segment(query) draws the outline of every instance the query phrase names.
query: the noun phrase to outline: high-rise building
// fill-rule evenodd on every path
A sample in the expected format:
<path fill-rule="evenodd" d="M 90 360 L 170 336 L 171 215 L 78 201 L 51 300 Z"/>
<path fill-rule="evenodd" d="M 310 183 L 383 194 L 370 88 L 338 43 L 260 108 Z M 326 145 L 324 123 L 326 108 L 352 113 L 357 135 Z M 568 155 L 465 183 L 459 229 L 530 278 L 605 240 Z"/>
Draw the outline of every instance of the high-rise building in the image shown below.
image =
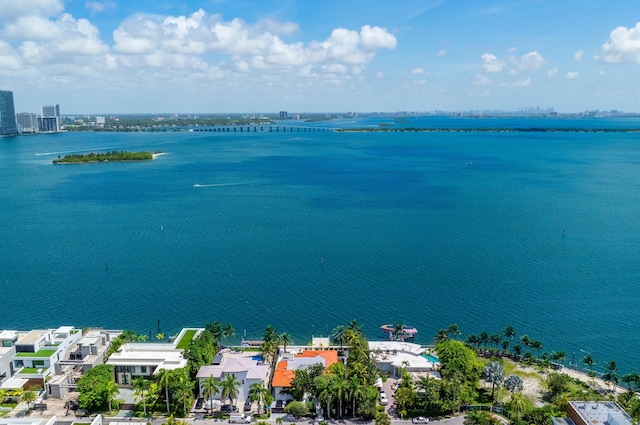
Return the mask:
<path fill-rule="evenodd" d="M 60 131 L 60 121 L 61 123 L 60 109 L 58 104 L 54 105 L 41 106 L 41 117 L 38 119 L 39 123 L 39 127 L 40 131 L 51 132 L 55 132 Z"/>
<path fill-rule="evenodd" d="M 0 135 L 12 135 L 17 134 L 17 130 L 16 119 L 13 95 L 13 91 L 0 91 Z"/>
<path fill-rule="evenodd" d="M 34 113 L 25 112 L 16 114 L 16 119 L 19 133 L 34 133 L 38 132 L 39 126 L 37 115 Z"/>
<path fill-rule="evenodd" d="M 279 118 L 280 120 L 284 120 L 288 119 L 288 115 L 287 111 L 279 111 Z"/>

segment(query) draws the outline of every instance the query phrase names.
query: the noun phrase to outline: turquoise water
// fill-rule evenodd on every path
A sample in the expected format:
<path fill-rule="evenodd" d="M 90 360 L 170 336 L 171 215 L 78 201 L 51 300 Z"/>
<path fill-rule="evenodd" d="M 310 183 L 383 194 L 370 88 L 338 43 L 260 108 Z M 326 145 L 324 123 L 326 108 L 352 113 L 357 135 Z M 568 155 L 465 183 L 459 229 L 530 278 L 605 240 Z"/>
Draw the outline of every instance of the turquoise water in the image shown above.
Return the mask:
<path fill-rule="evenodd" d="M 636 133 L 383 133 L 235 134 L 185 133 L 79 133 L 0 139 L 0 328 L 24 329 L 65 325 L 130 328 L 143 333 L 156 332 L 158 319 L 164 332 L 175 333 L 181 326 L 201 326 L 214 319 L 235 325 L 239 336 L 259 337 L 267 323 L 289 333 L 300 344 L 354 318 L 363 323 L 370 338 L 383 338 L 378 326 L 402 321 L 418 328 L 416 342 L 429 343 L 438 329 L 456 322 L 464 333 L 499 332 L 507 325 L 542 342 L 546 351 L 563 350 L 579 361 L 587 350 L 599 364 L 615 359 L 620 369 L 639 370 L 640 325 L 634 317 L 640 306 L 640 246 L 640 136 Z M 68 165 L 51 165 L 51 160 L 66 153 L 116 149 L 164 151 L 153 162 Z M 514 127 L 528 127 L 529 121 L 516 120 Z"/>
<path fill-rule="evenodd" d="M 436 363 L 440 360 L 435 356 L 430 354 L 424 353 L 420 354 L 429 361 L 433 363 Z"/>

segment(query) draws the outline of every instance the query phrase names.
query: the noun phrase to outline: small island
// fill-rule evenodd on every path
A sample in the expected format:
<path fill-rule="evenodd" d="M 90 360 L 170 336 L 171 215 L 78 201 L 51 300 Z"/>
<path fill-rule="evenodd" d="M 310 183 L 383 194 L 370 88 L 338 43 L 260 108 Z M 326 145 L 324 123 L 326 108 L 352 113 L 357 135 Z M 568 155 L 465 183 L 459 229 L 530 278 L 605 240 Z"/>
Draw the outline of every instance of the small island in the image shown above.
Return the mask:
<path fill-rule="evenodd" d="M 53 160 L 53 164 L 83 163 L 94 162 L 134 161 L 140 161 L 151 160 L 155 157 L 151 152 L 145 151 L 138 152 L 118 151 L 111 151 L 113 152 L 98 153 L 78 154 L 66 155 Z"/>

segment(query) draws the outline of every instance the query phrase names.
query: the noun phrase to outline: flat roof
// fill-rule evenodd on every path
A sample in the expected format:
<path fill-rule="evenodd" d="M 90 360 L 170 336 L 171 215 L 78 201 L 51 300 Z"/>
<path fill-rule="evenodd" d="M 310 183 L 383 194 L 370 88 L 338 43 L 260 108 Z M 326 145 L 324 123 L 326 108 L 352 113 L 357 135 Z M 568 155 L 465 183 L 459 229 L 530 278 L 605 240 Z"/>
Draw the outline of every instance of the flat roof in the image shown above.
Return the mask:
<path fill-rule="evenodd" d="M 0 331 L 0 340 L 12 340 L 18 337 L 18 333 L 17 331 L 9 330 L 2 330 L 4 331 Z"/>
<path fill-rule="evenodd" d="M 578 414 L 584 419 L 586 423 L 594 425 L 599 424 L 622 425 L 632 425 L 633 423 L 631 418 L 617 403 L 609 401 L 598 402 L 576 401 L 569 401 L 569 403 Z"/>
<path fill-rule="evenodd" d="M 5 389 L 21 389 L 26 385 L 29 380 L 15 377 L 13 377 L 4 381 L 0 387 L 0 388 Z"/>
<path fill-rule="evenodd" d="M 47 330 L 32 330 L 20 338 L 17 342 L 17 344 L 32 344 L 37 342 L 45 335 L 49 333 L 49 331 Z"/>

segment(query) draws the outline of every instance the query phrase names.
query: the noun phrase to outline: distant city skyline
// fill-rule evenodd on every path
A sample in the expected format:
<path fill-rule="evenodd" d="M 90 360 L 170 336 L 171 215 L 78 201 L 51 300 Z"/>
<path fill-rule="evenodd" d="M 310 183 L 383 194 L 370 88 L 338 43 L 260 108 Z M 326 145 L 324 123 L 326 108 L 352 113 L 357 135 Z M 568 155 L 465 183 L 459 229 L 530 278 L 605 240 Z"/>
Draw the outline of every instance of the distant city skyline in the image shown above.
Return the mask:
<path fill-rule="evenodd" d="M 13 91 L 16 113 L 39 111 L 42 105 L 62 104 L 66 114 L 205 113 L 235 113 L 356 111 L 360 112 L 492 110 L 516 111 L 525 107 L 552 108 L 560 113 L 590 110 L 617 110 L 640 113 L 640 2 L 623 0 L 608 3 L 595 0 L 523 0 L 518 2 L 457 0 L 408 0 L 401 2 L 347 0 L 262 2 L 243 0 L 136 1 L 100 0 L 74 2 L 61 0 L 0 0 L 0 90 Z"/>

